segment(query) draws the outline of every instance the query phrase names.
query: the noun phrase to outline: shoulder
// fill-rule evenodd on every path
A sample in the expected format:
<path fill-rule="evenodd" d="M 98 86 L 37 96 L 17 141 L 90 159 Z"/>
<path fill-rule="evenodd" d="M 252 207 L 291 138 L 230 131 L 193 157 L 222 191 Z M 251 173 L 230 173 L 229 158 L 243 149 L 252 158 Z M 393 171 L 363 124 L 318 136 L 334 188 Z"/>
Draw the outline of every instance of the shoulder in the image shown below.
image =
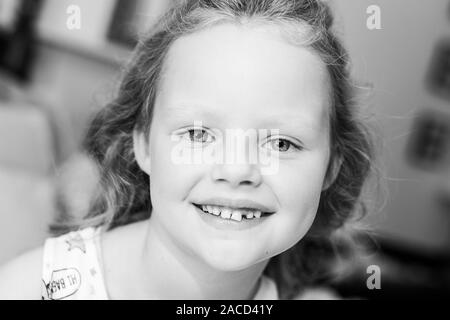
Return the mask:
<path fill-rule="evenodd" d="M 38 248 L 27 252 L 1 266 L 0 267 L 0 300 L 27 299 L 41 299 L 41 279 L 43 255 L 43 247 Z"/>
<path fill-rule="evenodd" d="M 105 263 L 108 267 L 117 266 L 123 264 L 127 264 L 123 256 L 131 257 L 136 253 L 136 249 L 145 242 L 145 238 L 147 229 L 147 225 L 146 221 L 140 221 L 112 229 L 104 232 L 101 238 L 101 251 L 105 259 Z"/>
<path fill-rule="evenodd" d="M 131 245 L 136 246 L 136 243 L 143 243 L 146 234 L 147 228 L 147 222 L 145 219 L 144 221 L 136 222 L 115 228 L 111 230 L 103 232 L 102 237 L 102 244 L 101 248 L 103 252 L 121 256 L 125 252 L 130 252 Z M 124 260 L 121 257 L 120 260 Z"/>
<path fill-rule="evenodd" d="M 130 276 L 136 273 L 135 269 L 139 265 L 142 246 L 145 245 L 145 240 L 147 228 L 147 221 L 133 223 L 115 228 L 104 233 L 101 238 L 100 248 L 102 261 L 102 269 L 106 286 L 111 299 L 124 299 L 123 292 L 126 292 L 130 284 Z"/>

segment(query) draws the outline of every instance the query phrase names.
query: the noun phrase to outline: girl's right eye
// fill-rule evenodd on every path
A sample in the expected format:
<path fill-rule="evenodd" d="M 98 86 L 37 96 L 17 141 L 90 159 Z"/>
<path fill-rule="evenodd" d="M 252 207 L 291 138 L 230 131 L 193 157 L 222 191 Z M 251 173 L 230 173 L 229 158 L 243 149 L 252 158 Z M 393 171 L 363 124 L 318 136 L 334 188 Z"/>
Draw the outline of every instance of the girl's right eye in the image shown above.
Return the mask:
<path fill-rule="evenodd" d="M 188 134 L 190 142 L 203 144 L 206 143 L 210 143 L 214 141 L 214 137 L 207 131 L 203 129 L 195 128 L 187 130 L 186 134 Z"/>

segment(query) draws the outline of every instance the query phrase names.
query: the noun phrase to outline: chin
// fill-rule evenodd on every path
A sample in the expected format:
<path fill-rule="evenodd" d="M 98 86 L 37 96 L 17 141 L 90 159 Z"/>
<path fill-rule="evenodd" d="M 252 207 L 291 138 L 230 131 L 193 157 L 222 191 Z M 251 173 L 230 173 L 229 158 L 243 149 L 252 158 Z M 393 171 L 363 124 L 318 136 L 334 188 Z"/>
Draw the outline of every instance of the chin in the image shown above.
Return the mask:
<path fill-rule="evenodd" d="M 228 255 L 226 251 L 222 251 L 219 253 L 206 253 L 203 258 L 206 263 L 212 268 L 216 270 L 225 272 L 240 271 L 244 270 L 260 262 L 264 259 L 259 256 L 255 255 L 245 252 L 239 252 L 228 253 Z"/>

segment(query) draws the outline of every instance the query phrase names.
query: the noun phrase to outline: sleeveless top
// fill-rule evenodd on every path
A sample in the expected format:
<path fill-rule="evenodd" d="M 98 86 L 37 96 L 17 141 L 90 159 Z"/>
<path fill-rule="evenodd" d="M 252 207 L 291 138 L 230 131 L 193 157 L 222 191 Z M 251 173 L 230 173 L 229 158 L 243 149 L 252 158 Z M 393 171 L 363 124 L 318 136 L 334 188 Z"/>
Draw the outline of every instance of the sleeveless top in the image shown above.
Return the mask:
<path fill-rule="evenodd" d="M 46 239 L 44 246 L 42 284 L 41 291 L 43 300 L 105 300 L 109 299 L 105 284 L 103 273 L 100 247 L 100 234 L 101 228 L 94 228 L 92 227 L 68 233 L 58 237 Z M 273 280 L 263 275 L 261 279 L 259 288 L 253 300 L 274 300 L 278 299 L 278 294 L 276 286 Z"/>

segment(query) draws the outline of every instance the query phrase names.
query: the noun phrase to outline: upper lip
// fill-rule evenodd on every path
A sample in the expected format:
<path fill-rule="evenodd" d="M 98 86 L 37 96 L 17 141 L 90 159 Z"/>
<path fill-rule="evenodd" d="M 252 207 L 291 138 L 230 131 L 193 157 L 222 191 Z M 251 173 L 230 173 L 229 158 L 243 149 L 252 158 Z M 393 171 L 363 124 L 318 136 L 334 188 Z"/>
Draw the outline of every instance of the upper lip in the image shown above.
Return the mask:
<path fill-rule="evenodd" d="M 217 197 L 207 199 L 198 202 L 194 202 L 194 204 L 201 205 L 208 205 L 221 206 L 228 207 L 234 209 L 252 209 L 267 213 L 272 213 L 276 211 L 272 208 L 253 200 L 239 198 L 237 199 L 232 199 Z"/>

